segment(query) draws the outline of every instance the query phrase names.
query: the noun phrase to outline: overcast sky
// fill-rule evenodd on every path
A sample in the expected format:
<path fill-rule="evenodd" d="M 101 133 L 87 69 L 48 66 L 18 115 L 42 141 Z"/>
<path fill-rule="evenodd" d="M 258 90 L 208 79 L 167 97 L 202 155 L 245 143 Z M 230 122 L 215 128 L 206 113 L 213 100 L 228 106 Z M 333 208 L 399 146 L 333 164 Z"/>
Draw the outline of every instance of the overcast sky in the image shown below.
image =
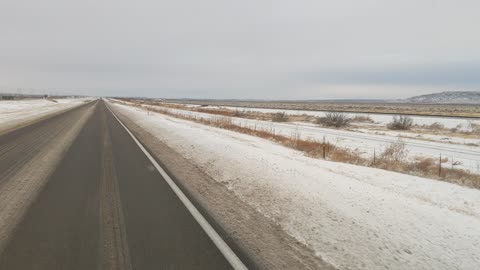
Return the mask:
<path fill-rule="evenodd" d="M 56 0 L 0 0 L 0 89 L 32 88 L 39 89 L 47 88 L 58 93 L 74 93 L 92 95 L 127 95 L 161 97 L 301 99 L 344 98 L 400 98 L 418 94 L 448 90 L 480 90 L 480 0 L 443 0 L 313 1 L 212 0 L 164 1 L 84 0 L 80 1 Z"/>

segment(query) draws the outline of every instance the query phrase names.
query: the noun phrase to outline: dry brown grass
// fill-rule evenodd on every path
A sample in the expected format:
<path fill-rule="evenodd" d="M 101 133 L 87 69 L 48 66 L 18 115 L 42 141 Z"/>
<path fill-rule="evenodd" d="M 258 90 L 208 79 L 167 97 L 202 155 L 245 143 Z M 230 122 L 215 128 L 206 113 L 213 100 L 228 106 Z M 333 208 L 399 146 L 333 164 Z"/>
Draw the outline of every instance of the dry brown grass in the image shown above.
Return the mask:
<path fill-rule="evenodd" d="M 141 101 L 137 100 L 128 99 L 127 101 L 138 104 L 143 105 L 150 105 L 183 110 L 192 111 L 211 114 L 216 115 L 249 119 L 277 122 L 299 121 L 310 122 L 315 120 L 315 117 L 306 115 L 288 115 L 283 112 L 274 113 L 270 113 L 251 111 L 242 110 L 238 109 L 216 108 L 209 108 L 208 105 L 193 107 L 186 106 L 183 104 L 165 103 L 146 100 Z"/>
<path fill-rule="evenodd" d="M 231 117 L 235 116 L 235 111 L 223 109 L 213 109 L 202 107 L 198 107 L 200 108 L 192 108 L 192 110 L 204 113 L 212 114 L 216 115 L 227 116 Z"/>
<path fill-rule="evenodd" d="M 479 134 L 480 134 L 480 124 L 477 124 L 472 121 L 470 123 L 470 128 L 471 126 L 472 133 Z"/>
<path fill-rule="evenodd" d="M 362 157 L 361 154 L 360 154 L 355 151 L 353 151 L 348 149 L 337 147 L 333 147 L 333 151 L 329 152 L 328 158 L 333 161 L 364 166 L 369 166 L 371 165 L 371 161 L 367 159 Z"/>
<path fill-rule="evenodd" d="M 445 130 L 445 126 L 442 124 L 438 122 L 435 122 L 429 125 L 425 126 L 425 128 L 432 130 L 440 131 L 441 130 Z"/>
<path fill-rule="evenodd" d="M 351 122 L 356 123 L 375 123 L 375 121 L 368 115 L 355 115 L 351 120 Z"/>
<path fill-rule="evenodd" d="M 408 150 L 405 144 L 401 139 L 389 145 L 384 149 L 383 153 L 381 153 L 380 158 L 386 161 L 393 162 L 401 162 L 405 160 L 408 154 Z"/>
<path fill-rule="evenodd" d="M 324 126 L 329 127 L 341 128 L 346 127 L 350 124 L 351 120 L 351 119 L 347 114 L 340 112 L 327 112 L 326 114 L 325 112 L 325 117 L 320 117 L 317 119 L 317 123 Z"/>
<path fill-rule="evenodd" d="M 272 119 L 270 119 L 274 122 L 286 122 L 288 121 L 288 117 L 285 112 L 277 112 L 272 115 Z"/>
<path fill-rule="evenodd" d="M 453 168 L 442 167 L 441 173 L 439 170 L 440 165 L 438 161 L 431 158 L 418 158 L 413 161 L 408 161 L 407 156 L 408 152 L 403 141 L 400 140 L 391 144 L 381 153 L 377 157 L 370 159 L 362 157 L 360 153 L 348 149 L 342 148 L 327 142 L 323 143 L 318 141 L 301 139 L 299 135 L 295 134 L 290 137 L 276 134 L 274 130 L 265 130 L 254 128 L 240 126 L 233 123 L 231 118 L 225 117 L 213 118 L 215 119 L 196 117 L 170 111 L 164 108 L 158 108 L 149 108 L 149 110 L 174 117 L 211 126 L 254 136 L 273 141 L 290 148 L 303 152 L 307 155 L 314 158 L 323 158 L 333 161 L 377 168 L 407 174 L 435 179 L 480 189 L 480 175 L 474 174 L 465 170 Z M 448 158 L 442 158 L 441 163 L 448 162 Z M 221 114 L 221 116 L 231 116 L 225 115 Z M 139 103 L 137 106 L 142 107 Z"/>
<path fill-rule="evenodd" d="M 417 115 L 438 116 L 480 117 L 480 105 L 470 104 L 472 105 L 464 104 L 460 105 L 456 104 L 433 104 L 379 103 L 331 102 L 291 101 L 282 102 L 278 101 L 232 101 L 212 100 L 208 101 L 202 100 L 171 100 L 171 102 L 209 105 L 220 106 L 245 107 L 256 108 L 283 109 L 296 110 L 331 111 L 361 113 L 371 113 L 390 114 L 394 115 L 399 114 Z"/>
<path fill-rule="evenodd" d="M 397 115 L 399 116 L 393 116 L 393 117 L 391 122 L 387 124 L 387 128 L 393 130 L 410 130 L 413 125 L 413 118 L 409 116 L 401 115 Z"/>
<path fill-rule="evenodd" d="M 475 188 L 480 188 L 480 175 L 474 174 L 466 170 L 450 167 L 446 167 L 444 163 L 448 162 L 448 158 L 442 158 L 441 161 L 426 157 L 418 158 L 413 161 L 407 161 L 405 153 L 400 144 L 394 143 L 393 146 L 387 148 L 382 154 L 374 166 L 375 167 L 387 170 L 423 177 L 449 182 Z"/>

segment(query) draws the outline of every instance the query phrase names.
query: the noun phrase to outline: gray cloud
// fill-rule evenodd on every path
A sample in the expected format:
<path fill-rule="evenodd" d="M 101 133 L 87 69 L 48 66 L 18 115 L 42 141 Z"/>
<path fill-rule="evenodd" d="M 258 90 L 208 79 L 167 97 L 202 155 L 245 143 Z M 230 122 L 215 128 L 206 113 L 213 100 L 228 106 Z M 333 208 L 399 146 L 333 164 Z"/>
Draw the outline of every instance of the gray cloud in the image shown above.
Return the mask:
<path fill-rule="evenodd" d="M 42 1 L 4 0 L 0 5 L 0 88 L 49 88 L 59 92 L 98 95 L 139 95 L 165 97 L 228 98 L 344 98 L 401 97 L 424 92 L 450 90 L 478 90 L 480 85 L 480 38 L 476 32 L 480 20 L 477 15 L 480 5 L 478 1 L 416 1 L 412 0 L 400 1 L 214 1 L 71 1 L 49 0 Z"/>
<path fill-rule="evenodd" d="M 419 65 L 412 67 L 407 66 L 395 68 L 386 67 L 379 69 L 366 68 L 362 70 L 349 69 L 339 70 L 310 71 L 297 75 L 299 82 L 304 81 L 308 81 L 312 83 L 329 83 L 372 84 L 420 85 L 435 85 L 452 87 L 459 86 L 470 86 L 474 87 L 480 85 L 480 63 L 452 63 L 448 65 L 434 66 L 425 66 Z"/>

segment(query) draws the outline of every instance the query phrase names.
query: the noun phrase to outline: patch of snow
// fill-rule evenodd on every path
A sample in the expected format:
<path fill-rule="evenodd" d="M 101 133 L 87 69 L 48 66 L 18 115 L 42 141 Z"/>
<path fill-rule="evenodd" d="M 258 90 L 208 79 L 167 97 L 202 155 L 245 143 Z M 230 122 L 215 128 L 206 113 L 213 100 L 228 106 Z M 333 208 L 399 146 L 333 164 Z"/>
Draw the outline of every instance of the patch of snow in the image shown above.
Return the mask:
<path fill-rule="evenodd" d="M 1 129 L 7 128 L 9 127 L 25 121 L 30 121 L 64 109 L 68 109 L 81 104 L 87 99 L 79 98 L 77 99 L 56 99 L 56 102 L 44 99 L 18 100 L 4 101 L 0 101 L 0 125 Z"/>

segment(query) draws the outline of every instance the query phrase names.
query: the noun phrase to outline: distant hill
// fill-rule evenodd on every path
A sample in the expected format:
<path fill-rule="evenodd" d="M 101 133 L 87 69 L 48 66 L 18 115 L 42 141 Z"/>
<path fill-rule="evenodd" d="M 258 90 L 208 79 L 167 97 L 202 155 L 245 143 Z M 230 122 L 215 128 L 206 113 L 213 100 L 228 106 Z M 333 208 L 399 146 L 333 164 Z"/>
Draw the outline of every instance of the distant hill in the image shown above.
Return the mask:
<path fill-rule="evenodd" d="M 480 91 L 446 91 L 444 92 L 436 93 L 416 96 L 406 99 L 406 101 L 414 103 L 418 103 L 441 104 L 480 104 Z"/>

